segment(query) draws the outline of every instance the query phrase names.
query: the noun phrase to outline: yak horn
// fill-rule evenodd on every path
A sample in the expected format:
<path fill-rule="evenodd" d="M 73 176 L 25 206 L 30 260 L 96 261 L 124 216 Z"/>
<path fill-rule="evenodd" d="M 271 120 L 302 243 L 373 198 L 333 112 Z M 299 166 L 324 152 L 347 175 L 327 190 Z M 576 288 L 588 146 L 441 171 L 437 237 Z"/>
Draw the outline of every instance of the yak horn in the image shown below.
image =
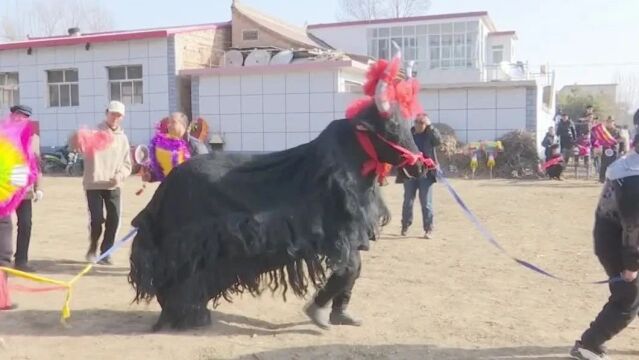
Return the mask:
<path fill-rule="evenodd" d="M 374 99 L 379 112 L 382 113 L 390 113 L 390 104 L 389 100 L 386 96 L 386 92 L 389 85 L 386 81 L 380 80 L 377 85 L 376 88 Z M 391 42 L 396 52 L 391 61 L 401 61 L 401 49 L 395 41 Z"/>

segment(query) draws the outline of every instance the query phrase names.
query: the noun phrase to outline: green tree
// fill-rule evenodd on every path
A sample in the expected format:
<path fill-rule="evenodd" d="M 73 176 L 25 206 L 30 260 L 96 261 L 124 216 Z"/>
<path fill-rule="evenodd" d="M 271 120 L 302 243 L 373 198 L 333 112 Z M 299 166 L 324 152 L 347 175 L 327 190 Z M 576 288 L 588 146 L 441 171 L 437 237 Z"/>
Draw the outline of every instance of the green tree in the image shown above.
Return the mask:
<path fill-rule="evenodd" d="M 598 95 L 594 96 L 591 94 L 585 93 L 577 89 L 575 89 L 566 94 L 560 95 L 558 101 L 559 106 L 563 112 L 569 115 L 572 120 L 577 120 L 582 117 L 587 106 L 592 105 L 594 109 L 595 114 L 599 116 L 602 120 L 610 116 L 614 116 L 618 114 L 617 104 L 616 104 L 615 99 L 605 95 Z"/>

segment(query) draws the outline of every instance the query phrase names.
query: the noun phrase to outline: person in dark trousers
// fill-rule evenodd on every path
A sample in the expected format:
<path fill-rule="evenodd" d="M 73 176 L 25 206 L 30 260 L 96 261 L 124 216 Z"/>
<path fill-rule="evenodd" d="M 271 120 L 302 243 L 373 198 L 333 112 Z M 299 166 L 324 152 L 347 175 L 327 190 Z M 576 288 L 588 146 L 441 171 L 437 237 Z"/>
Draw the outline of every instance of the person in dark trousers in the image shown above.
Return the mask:
<path fill-rule="evenodd" d="M 132 164 L 130 153 L 130 147 L 128 139 L 120 125 L 125 114 L 125 105 L 118 101 L 111 101 L 107 109 L 105 121 L 98 126 L 99 130 L 109 132 L 112 136 L 113 140 L 108 148 L 85 155 L 84 164 L 84 174 L 83 185 L 86 192 L 87 201 L 90 214 L 90 245 L 85 258 L 91 262 L 96 259 L 99 241 L 104 229 L 104 236 L 100 249 L 101 255 L 109 250 L 114 243 L 120 220 L 121 202 L 121 187 L 125 179 L 131 174 Z M 106 257 L 98 263 L 102 265 L 112 265 L 110 257 Z M 104 217 L 104 208 L 106 208 L 106 221 Z"/>
<path fill-rule="evenodd" d="M 408 179 L 403 176 L 404 172 L 400 169 L 398 173 L 397 183 L 403 183 L 404 189 L 404 197 L 402 211 L 402 222 L 401 235 L 405 236 L 413 220 L 413 207 L 415 198 L 418 191 L 422 214 L 422 219 L 425 239 L 430 239 L 432 235 L 433 225 L 432 186 L 436 181 L 436 175 L 434 171 L 429 171 L 417 178 Z M 437 161 L 436 153 L 436 149 L 441 143 L 441 136 L 439 132 L 432 124 L 427 114 L 423 113 L 417 116 L 412 129 L 413 137 L 418 148 L 425 156 Z"/>
<path fill-rule="evenodd" d="M 19 270 L 26 272 L 33 272 L 36 270 L 28 264 L 28 255 L 32 230 L 32 203 L 41 200 L 43 196 L 41 185 L 41 172 L 39 172 L 34 184 L 26 193 L 25 197 L 16 210 L 17 224 L 17 234 L 16 249 L 14 267 Z M 10 108 L 11 113 L 15 116 L 20 117 L 26 121 L 32 114 L 32 110 L 29 106 L 23 105 L 17 105 Z M 38 159 L 40 158 L 40 145 L 39 136 L 34 132 L 31 139 L 31 149 Z"/>
<path fill-rule="evenodd" d="M 545 151 L 545 160 L 548 161 L 552 154 L 552 151 L 551 146 L 555 144 L 558 144 L 558 139 L 555 132 L 555 128 L 551 126 L 546 134 L 541 144 L 544 147 Z"/>
<path fill-rule="evenodd" d="M 345 311 L 350 301 L 355 282 L 359 278 L 361 270 L 361 257 L 359 251 L 352 251 L 347 264 L 341 269 L 332 273 L 323 288 L 319 290 L 304 310 L 308 317 L 319 327 L 325 329 L 329 329 L 329 324 L 336 325 L 361 326 L 362 322 Z M 332 301 L 330 314 L 327 320 L 323 310 Z"/>
<path fill-rule="evenodd" d="M 573 149 L 575 145 L 576 137 L 576 131 L 574 123 L 569 118 L 567 114 L 563 113 L 560 121 L 557 127 L 557 134 L 559 138 L 561 150 L 566 166 L 571 156 L 573 156 Z"/>
<path fill-rule="evenodd" d="M 636 318 L 639 311 L 639 282 L 637 278 L 639 265 L 639 136 L 635 136 L 635 148 L 626 155 L 609 166 L 605 183 L 595 214 L 594 237 L 595 253 L 610 279 L 609 286 L 611 294 L 606 304 L 569 353 L 573 359 L 586 360 L 598 360 L 609 359 L 605 353 L 604 343 L 611 339 L 623 330 Z"/>
<path fill-rule="evenodd" d="M 605 183 L 605 176 L 607 168 L 611 164 L 617 159 L 619 151 L 619 143 L 611 146 L 602 146 L 602 151 L 600 168 L 599 173 L 599 183 Z M 619 131 L 616 126 L 613 118 L 610 115 L 606 120 L 605 126 L 608 131 L 618 142 L 620 138 Z"/>

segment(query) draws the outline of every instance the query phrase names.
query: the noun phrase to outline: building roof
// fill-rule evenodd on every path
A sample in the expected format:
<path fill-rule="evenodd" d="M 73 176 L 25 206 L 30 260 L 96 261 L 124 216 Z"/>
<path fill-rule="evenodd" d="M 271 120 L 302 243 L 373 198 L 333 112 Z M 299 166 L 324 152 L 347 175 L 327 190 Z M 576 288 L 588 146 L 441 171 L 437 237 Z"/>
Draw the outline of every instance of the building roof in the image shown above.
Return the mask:
<path fill-rule="evenodd" d="M 327 23 L 313 24 L 308 26 L 308 29 L 316 29 L 337 27 L 341 27 L 363 25 L 382 24 L 402 22 L 413 22 L 420 21 L 439 20 L 474 17 L 488 17 L 488 12 L 484 11 L 475 12 L 455 13 L 407 17 L 391 18 L 364 20 L 351 21 L 343 22 Z M 489 27 L 493 28 L 491 20 L 489 21 Z"/>
<path fill-rule="evenodd" d="M 271 17 L 260 12 L 235 0 L 232 5 L 232 10 L 235 11 L 264 29 L 274 32 L 286 39 L 303 47 L 318 48 L 327 48 L 326 44 L 322 42 L 310 37 L 306 30 L 303 28 L 291 25 L 281 20 Z"/>
<path fill-rule="evenodd" d="M 116 31 L 82 34 L 78 36 L 73 36 L 67 35 L 63 36 L 43 37 L 31 38 L 24 40 L 4 43 L 0 43 L 0 50 L 49 47 L 74 45 L 79 44 L 108 42 L 167 37 L 173 34 L 205 30 L 212 30 L 218 28 L 231 26 L 231 22 L 224 22 L 222 23 L 217 23 L 181 26 L 161 28 L 144 29 L 121 31 Z"/>
<path fill-rule="evenodd" d="M 616 87 L 619 85 L 616 83 L 603 83 L 601 84 L 578 84 L 566 85 L 562 87 L 562 89 L 566 88 L 570 88 L 589 87 Z"/>
<path fill-rule="evenodd" d="M 488 33 L 488 36 L 510 36 L 516 40 L 518 39 L 516 33 L 516 31 L 496 31 Z"/>
<path fill-rule="evenodd" d="M 333 69 L 340 69 L 349 68 L 364 74 L 368 69 L 368 65 L 354 60 L 346 59 L 348 60 L 320 60 L 297 63 L 270 65 L 246 66 L 236 66 L 195 69 L 180 70 L 180 75 L 197 76 L 209 76 L 213 75 L 224 76 L 230 76 L 269 73 L 276 73 L 322 71 Z"/>

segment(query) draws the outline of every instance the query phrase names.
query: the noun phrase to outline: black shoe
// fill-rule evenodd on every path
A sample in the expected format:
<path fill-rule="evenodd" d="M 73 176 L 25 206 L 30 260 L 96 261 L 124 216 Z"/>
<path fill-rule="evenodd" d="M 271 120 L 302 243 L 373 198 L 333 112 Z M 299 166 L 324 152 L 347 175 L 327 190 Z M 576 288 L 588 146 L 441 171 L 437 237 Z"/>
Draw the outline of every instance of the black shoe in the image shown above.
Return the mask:
<path fill-rule="evenodd" d="M 35 273 L 35 269 L 29 265 L 28 264 L 27 262 L 16 262 L 14 266 L 15 269 L 21 271 L 29 273 Z"/>
<path fill-rule="evenodd" d="M 580 341 L 576 341 L 574 346 L 570 351 L 570 355 L 572 359 L 583 360 L 611 360 L 606 354 L 604 349 L 590 349 L 585 347 Z"/>
<path fill-rule="evenodd" d="M 326 317 L 326 309 L 318 306 L 312 299 L 311 301 L 304 309 L 305 314 L 309 317 L 312 322 L 320 328 L 325 330 L 330 328 L 329 324 Z"/>
<path fill-rule="evenodd" d="M 408 228 L 408 226 L 404 226 L 404 224 L 401 229 L 401 236 L 406 236 Z"/>
<path fill-rule="evenodd" d="M 102 265 L 113 265 L 113 262 L 112 262 L 110 257 L 108 256 L 104 258 L 97 262 L 97 264 Z"/>
<path fill-rule="evenodd" d="M 332 311 L 330 315 L 330 324 L 334 325 L 361 326 L 362 325 L 361 321 L 354 318 L 346 312 L 342 311 Z"/>

